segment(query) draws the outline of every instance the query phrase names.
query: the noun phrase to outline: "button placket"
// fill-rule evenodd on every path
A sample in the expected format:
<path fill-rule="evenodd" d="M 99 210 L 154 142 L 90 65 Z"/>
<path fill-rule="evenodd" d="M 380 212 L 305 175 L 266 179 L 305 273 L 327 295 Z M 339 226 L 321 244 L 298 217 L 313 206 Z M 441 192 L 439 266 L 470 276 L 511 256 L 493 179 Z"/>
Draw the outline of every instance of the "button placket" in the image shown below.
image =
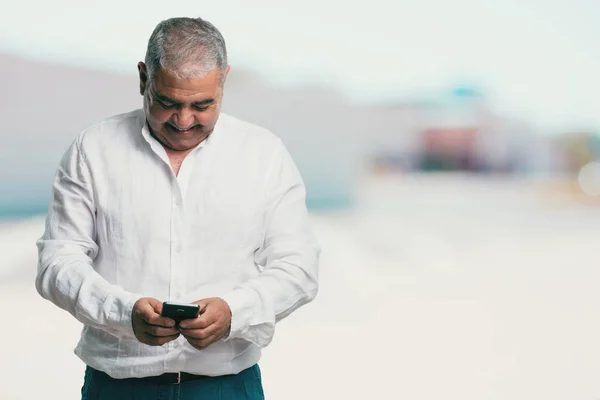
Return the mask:
<path fill-rule="evenodd" d="M 178 279 L 178 270 L 182 267 L 181 262 L 182 243 L 180 238 L 182 214 L 182 196 L 176 179 L 174 179 L 174 183 L 172 193 L 171 227 L 170 238 L 170 285 L 169 296 L 171 300 L 179 300 L 181 296 L 180 279 Z"/>

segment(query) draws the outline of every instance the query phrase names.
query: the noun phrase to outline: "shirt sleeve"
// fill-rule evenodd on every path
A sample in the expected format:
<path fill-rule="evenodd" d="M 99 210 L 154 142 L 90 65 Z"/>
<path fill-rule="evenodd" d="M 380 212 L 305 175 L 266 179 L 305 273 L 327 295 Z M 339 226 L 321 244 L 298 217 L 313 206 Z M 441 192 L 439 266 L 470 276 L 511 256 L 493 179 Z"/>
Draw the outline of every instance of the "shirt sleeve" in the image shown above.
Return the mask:
<path fill-rule="evenodd" d="M 232 313 L 231 327 L 229 335 L 225 340 L 241 338 L 249 341 L 260 347 L 268 346 L 273 337 L 276 323 L 303 305 L 314 299 L 318 290 L 318 262 L 320 250 L 309 225 L 308 214 L 305 203 L 306 193 L 303 181 L 290 155 L 280 140 L 279 145 L 272 161 L 267 185 L 266 202 L 265 234 L 262 246 L 256 253 L 255 260 L 257 264 L 264 266 L 264 270 L 257 276 L 239 285 L 222 297 L 228 304 Z"/>
<path fill-rule="evenodd" d="M 44 234 L 37 242 L 38 252 L 38 270 L 35 285 L 41 296 L 67 311 L 85 325 L 101 329 L 117 337 L 134 339 L 131 315 L 134 304 L 142 296 L 129 293 L 119 287 L 108 282 L 93 269 L 92 262 L 99 250 L 95 240 L 96 211 L 91 172 L 80 147 L 81 135 L 65 153 L 59 165 L 54 181 Z"/>

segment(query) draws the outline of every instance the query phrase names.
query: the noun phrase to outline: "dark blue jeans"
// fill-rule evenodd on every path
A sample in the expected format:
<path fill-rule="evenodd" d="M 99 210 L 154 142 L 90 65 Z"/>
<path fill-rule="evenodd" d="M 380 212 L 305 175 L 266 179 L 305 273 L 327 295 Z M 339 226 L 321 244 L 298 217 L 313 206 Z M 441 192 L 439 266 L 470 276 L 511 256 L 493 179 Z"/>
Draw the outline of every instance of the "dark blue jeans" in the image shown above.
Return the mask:
<path fill-rule="evenodd" d="M 155 383 L 142 380 L 126 379 L 115 379 L 100 371 L 87 367 L 85 374 L 84 384 L 82 388 L 82 400 L 226 400 L 264 400 L 260 369 L 257 364 L 237 374 L 206 378 L 172 385 L 159 385 Z"/>

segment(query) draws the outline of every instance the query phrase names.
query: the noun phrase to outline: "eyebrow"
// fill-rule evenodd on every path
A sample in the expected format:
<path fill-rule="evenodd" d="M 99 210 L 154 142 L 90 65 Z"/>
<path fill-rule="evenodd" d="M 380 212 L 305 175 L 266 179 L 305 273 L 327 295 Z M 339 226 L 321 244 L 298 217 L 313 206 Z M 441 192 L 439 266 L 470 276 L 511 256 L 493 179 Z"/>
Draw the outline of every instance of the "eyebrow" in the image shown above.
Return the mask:
<path fill-rule="evenodd" d="M 180 102 L 175 100 L 161 94 L 155 91 L 153 91 L 154 97 L 155 97 L 162 102 L 169 103 L 176 105 L 183 104 Z M 208 105 L 216 101 L 212 98 L 208 98 L 203 100 L 197 101 L 192 103 L 192 105 L 197 106 Z"/>

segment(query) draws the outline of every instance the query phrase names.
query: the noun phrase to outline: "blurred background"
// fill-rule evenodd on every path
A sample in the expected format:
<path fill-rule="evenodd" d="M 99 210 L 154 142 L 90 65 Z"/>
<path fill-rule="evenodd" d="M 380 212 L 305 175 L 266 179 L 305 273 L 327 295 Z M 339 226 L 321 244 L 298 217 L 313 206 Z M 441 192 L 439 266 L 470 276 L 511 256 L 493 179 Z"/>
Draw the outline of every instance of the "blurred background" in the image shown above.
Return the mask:
<path fill-rule="evenodd" d="M 200 16 L 216 24 L 227 41 L 231 70 L 226 87 L 223 111 L 270 129 L 286 143 L 305 179 L 312 222 L 322 246 L 321 291 L 317 299 L 280 324 L 273 344 L 266 349 L 261 363 L 267 399 L 348 399 L 361 398 L 410 399 L 600 399 L 599 249 L 600 224 L 600 4 L 595 0 L 402 0 L 373 0 L 363 4 L 331 0 L 290 3 L 265 0 L 216 2 L 103 1 L 31 0 L 7 3 L 0 17 L 0 235 L 0 296 L 8 323 L 0 334 L 1 399 L 78 398 L 85 368 L 72 352 L 81 328 L 74 318 L 39 297 L 32 286 L 37 267 L 35 241 L 42 233 L 53 176 L 61 155 L 82 128 L 109 116 L 141 107 L 135 64 L 144 58 L 148 38 L 157 22 L 173 16 Z"/>

